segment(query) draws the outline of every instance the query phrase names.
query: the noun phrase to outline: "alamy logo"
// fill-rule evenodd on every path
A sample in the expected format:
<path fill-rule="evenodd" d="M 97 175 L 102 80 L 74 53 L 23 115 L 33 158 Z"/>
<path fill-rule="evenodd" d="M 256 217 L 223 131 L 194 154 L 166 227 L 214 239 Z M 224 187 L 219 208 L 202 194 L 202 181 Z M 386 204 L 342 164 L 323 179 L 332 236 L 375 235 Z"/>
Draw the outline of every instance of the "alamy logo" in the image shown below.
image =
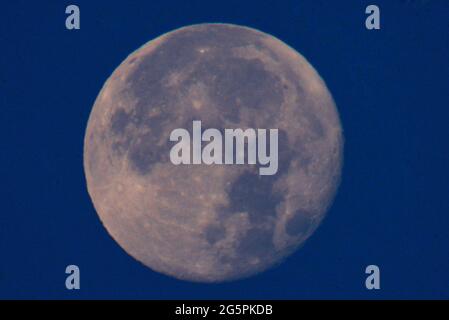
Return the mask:
<path fill-rule="evenodd" d="M 224 142 L 222 134 L 218 129 L 210 128 L 202 132 L 201 125 L 201 121 L 193 121 L 192 136 L 192 142 L 189 131 L 181 128 L 173 130 L 170 135 L 170 141 L 177 142 L 171 149 L 170 154 L 170 159 L 172 163 L 176 165 L 185 164 L 223 164 L 227 165 L 234 164 L 245 164 L 245 141 L 247 148 L 247 164 L 257 164 L 256 159 L 261 166 L 259 169 L 259 175 L 275 175 L 278 169 L 278 129 L 269 129 L 269 149 L 267 143 L 267 129 L 247 129 L 224 129 Z M 203 149 L 202 142 L 208 142 Z M 224 147 L 224 159 L 223 156 L 223 145 Z"/>

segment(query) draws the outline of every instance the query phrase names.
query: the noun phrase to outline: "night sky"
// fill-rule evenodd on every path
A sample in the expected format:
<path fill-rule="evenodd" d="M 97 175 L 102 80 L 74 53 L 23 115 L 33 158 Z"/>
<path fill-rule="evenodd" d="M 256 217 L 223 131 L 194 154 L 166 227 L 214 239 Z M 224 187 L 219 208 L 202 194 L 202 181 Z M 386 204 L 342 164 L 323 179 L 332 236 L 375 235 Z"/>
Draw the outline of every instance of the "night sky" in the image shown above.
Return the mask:
<path fill-rule="evenodd" d="M 0 13 L 0 130 L 2 139 L 0 157 L 1 196 L 0 219 L 0 298 L 65 299 L 330 299 L 449 298 L 449 1 L 322 1 L 229 1 L 16 1 L 3 4 Z M 202 284 L 180 281 L 154 272 L 132 258 L 110 237 L 98 218 L 88 194 L 83 168 L 83 141 L 88 118 L 94 102 L 105 81 L 127 55 L 151 39 L 182 26 L 205 22 L 224 22 L 249 26 L 273 35 L 297 50 L 314 66 L 326 83 L 338 107 L 345 136 L 344 162 L 341 184 L 333 205 L 323 223 L 302 248 L 277 267 L 248 279 L 221 284 Z M 65 267 L 72 263 L 81 268 L 81 290 L 68 291 L 65 287 Z M 81 12 L 81 29 L 69 31 L 65 27 L 65 7 L 71 3 L 79 5 Z M 370 4 L 378 4 L 381 12 L 381 30 L 365 29 L 365 8 Z M 381 290 L 365 289 L 365 267 L 371 264 L 379 265 L 381 273 Z"/>

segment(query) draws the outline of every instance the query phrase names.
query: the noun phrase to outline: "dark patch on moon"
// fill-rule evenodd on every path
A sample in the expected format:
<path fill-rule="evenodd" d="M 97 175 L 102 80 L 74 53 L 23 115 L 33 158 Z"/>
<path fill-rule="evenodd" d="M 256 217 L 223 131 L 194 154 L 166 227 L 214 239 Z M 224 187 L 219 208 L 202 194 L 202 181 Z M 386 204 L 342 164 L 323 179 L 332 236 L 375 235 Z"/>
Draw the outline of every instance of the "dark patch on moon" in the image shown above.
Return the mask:
<path fill-rule="evenodd" d="M 259 263 L 262 264 L 267 258 L 276 256 L 276 249 L 273 242 L 274 230 L 272 225 L 268 228 L 258 227 L 252 227 L 243 235 L 238 239 L 238 243 L 232 256 L 226 253 L 220 255 L 219 259 L 223 265 L 230 265 L 235 268 L 244 269 L 248 268 L 248 263 L 253 259 L 259 259 Z"/>
<path fill-rule="evenodd" d="M 157 147 L 156 149 L 151 138 L 151 134 L 147 134 L 142 137 L 142 141 L 133 144 L 130 149 L 129 158 L 134 169 L 141 175 L 145 175 L 150 172 L 153 165 L 161 161 L 161 154 Z"/>
<path fill-rule="evenodd" d="M 196 64 L 201 59 L 205 59 L 198 52 L 198 48 L 207 47 L 214 49 L 214 54 L 210 55 L 212 60 L 218 59 L 232 55 L 230 49 L 234 47 L 244 46 L 253 41 L 259 37 L 248 32 L 244 33 L 237 29 L 232 29 L 224 30 L 220 27 L 214 26 L 210 28 L 207 28 L 207 32 L 201 32 L 201 30 L 189 31 L 173 34 L 169 40 L 162 43 L 157 47 L 153 53 L 142 58 L 134 72 L 129 77 L 130 87 L 135 97 L 141 97 L 145 100 L 153 102 L 159 98 L 166 97 L 169 92 L 165 92 L 162 87 L 161 79 L 171 72 L 183 70 L 187 66 Z"/>
<path fill-rule="evenodd" d="M 158 163 L 164 163 L 169 161 L 169 153 L 170 147 L 168 143 L 158 147 L 159 135 L 151 131 L 151 132 L 144 134 L 131 144 L 128 157 L 133 168 L 139 175 L 145 175 L 149 174 L 153 166 Z"/>
<path fill-rule="evenodd" d="M 275 180 L 269 176 L 261 176 L 257 173 L 247 172 L 239 176 L 237 180 L 233 182 L 228 193 L 230 203 L 228 207 L 230 212 L 247 212 L 249 216 L 251 223 L 262 223 L 271 217 L 272 219 L 276 214 L 275 208 L 283 199 L 282 195 L 273 192 L 273 185 Z"/>
<path fill-rule="evenodd" d="M 249 229 L 245 235 L 241 238 L 237 250 L 238 256 L 248 258 L 257 257 L 263 259 L 264 255 L 274 250 L 273 236 L 274 232 L 272 226 L 268 229 L 264 228 L 252 227 L 254 228 Z"/>
<path fill-rule="evenodd" d="M 230 29 L 228 33 L 219 28 L 214 28 L 206 33 L 198 32 L 186 32 L 173 35 L 172 39 L 161 44 L 153 54 L 143 57 L 135 71 L 128 78 L 129 86 L 133 96 L 138 98 L 136 109 L 136 115 L 139 119 L 147 113 L 149 108 L 160 106 L 169 106 L 167 112 L 170 112 L 183 101 L 176 101 L 176 92 L 198 82 L 206 83 L 213 102 L 219 104 L 224 119 L 234 123 L 240 122 L 239 109 L 244 107 L 264 110 L 276 115 L 284 99 L 281 81 L 277 75 L 265 69 L 263 62 L 258 59 L 246 59 L 234 56 L 232 48 L 246 46 L 261 36 Z M 160 81 L 173 72 L 179 72 L 192 65 L 196 66 L 190 73 L 186 74 L 177 88 L 168 88 Z M 198 53 L 198 49 L 204 47 L 214 52 L 202 54 Z M 229 36 L 235 32 L 237 37 Z"/>
<path fill-rule="evenodd" d="M 287 221 L 285 229 L 287 233 L 291 236 L 298 236 L 306 234 L 312 226 L 311 214 L 308 212 L 301 210 L 297 210 L 291 218 Z"/>
<path fill-rule="evenodd" d="M 248 59 L 229 57 L 224 60 L 222 64 L 214 64 L 218 70 L 213 71 L 216 77 L 212 85 L 214 89 L 213 94 L 214 100 L 219 101 L 223 110 L 227 108 L 246 108 L 263 110 L 267 112 L 271 112 L 275 115 L 284 99 L 279 78 L 275 75 L 265 70 L 264 65 L 259 59 Z M 225 116 L 229 115 L 225 111 Z M 229 119 L 236 121 L 239 119 Z"/>
<path fill-rule="evenodd" d="M 314 139 L 318 139 L 322 138 L 325 134 L 325 130 L 319 119 L 317 118 L 315 114 L 311 112 L 307 112 L 306 114 L 306 118 L 308 121 L 311 128 L 311 131 L 313 134 Z"/>
<path fill-rule="evenodd" d="M 169 125 L 171 118 L 169 114 L 165 112 L 152 116 L 147 112 L 143 112 L 144 108 L 133 109 L 130 113 L 120 108 L 111 116 L 110 129 L 114 136 L 112 143 L 112 148 L 113 152 L 120 156 L 127 155 L 133 169 L 140 175 L 146 175 L 150 173 L 152 168 L 156 163 L 169 161 L 169 151 L 171 147 L 167 138 L 166 143 L 160 144 L 164 137 L 161 137 L 163 130 Z M 132 122 L 137 128 L 146 128 L 146 131 L 138 130 L 127 132 L 126 130 Z"/>
<path fill-rule="evenodd" d="M 131 117 L 129 113 L 122 109 L 118 109 L 113 115 L 111 118 L 111 129 L 112 133 L 117 134 L 123 134 L 126 128 L 130 121 Z"/>
<path fill-rule="evenodd" d="M 207 227 L 204 231 L 204 234 L 205 238 L 209 244 L 213 245 L 217 242 L 225 238 L 226 234 L 225 228 L 217 224 L 218 225 L 211 225 Z"/>

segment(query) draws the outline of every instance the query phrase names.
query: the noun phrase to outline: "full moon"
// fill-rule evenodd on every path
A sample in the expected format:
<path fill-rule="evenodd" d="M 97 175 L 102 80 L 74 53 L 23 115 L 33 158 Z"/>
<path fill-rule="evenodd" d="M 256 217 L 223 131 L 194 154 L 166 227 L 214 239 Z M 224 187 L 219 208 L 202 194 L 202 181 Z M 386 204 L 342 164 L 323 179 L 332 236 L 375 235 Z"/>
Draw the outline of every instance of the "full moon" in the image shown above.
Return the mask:
<path fill-rule="evenodd" d="M 303 244 L 319 226 L 331 204 L 339 184 L 342 164 L 343 142 L 342 130 L 336 106 L 325 84 L 313 67 L 295 50 L 272 36 L 251 28 L 227 24 L 200 24 L 181 28 L 165 34 L 149 42 L 128 56 L 106 81 L 94 104 L 88 123 L 84 143 L 84 166 L 89 194 L 104 226 L 115 241 L 130 255 L 153 270 L 179 279 L 200 282 L 219 282 L 240 279 L 257 274 L 279 263 Z M 175 165 L 170 161 L 170 150 L 174 143 L 168 139 L 175 128 L 184 128 L 191 131 L 193 120 L 200 120 L 203 128 L 231 129 L 248 128 L 278 129 L 278 169 L 275 175 L 259 175 L 259 166 L 252 164 L 221 165 L 217 164 Z"/>

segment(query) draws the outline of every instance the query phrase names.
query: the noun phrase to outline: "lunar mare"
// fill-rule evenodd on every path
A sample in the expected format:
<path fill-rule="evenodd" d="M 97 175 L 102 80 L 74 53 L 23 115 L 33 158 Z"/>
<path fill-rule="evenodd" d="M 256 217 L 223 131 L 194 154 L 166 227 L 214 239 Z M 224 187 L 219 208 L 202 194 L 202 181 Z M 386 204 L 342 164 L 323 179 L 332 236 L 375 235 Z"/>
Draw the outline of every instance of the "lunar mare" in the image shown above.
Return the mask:
<path fill-rule="evenodd" d="M 337 110 L 328 89 L 313 67 L 297 52 L 272 36 L 250 28 L 226 24 L 201 24 L 182 28 L 163 35 L 149 42 L 126 58 L 106 82 L 96 100 L 88 122 L 84 147 L 84 165 L 88 190 L 96 210 L 107 231 L 126 252 L 153 270 L 184 280 L 203 282 L 229 281 L 254 275 L 277 264 L 301 245 L 317 228 L 329 208 L 339 183 L 342 162 L 343 142 L 342 130 Z M 171 163 L 168 152 L 174 143 L 169 141 L 170 133 L 176 128 L 190 128 L 193 120 L 199 120 L 207 128 L 275 128 L 279 129 L 278 172 L 271 176 L 259 176 L 257 165 L 189 165 L 177 166 Z"/>

